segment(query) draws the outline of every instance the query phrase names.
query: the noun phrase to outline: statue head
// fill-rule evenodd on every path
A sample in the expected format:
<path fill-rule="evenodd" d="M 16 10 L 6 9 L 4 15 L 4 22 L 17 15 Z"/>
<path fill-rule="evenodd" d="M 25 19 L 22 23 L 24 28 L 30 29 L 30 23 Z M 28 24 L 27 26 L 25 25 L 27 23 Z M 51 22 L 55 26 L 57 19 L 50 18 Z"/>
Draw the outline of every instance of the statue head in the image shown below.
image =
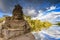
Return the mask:
<path fill-rule="evenodd" d="M 17 9 L 19 8 L 22 9 L 22 7 L 18 4 L 14 6 L 16 7 L 14 8 L 18 8 Z"/>
<path fill-rule="evenodd" d="M 19 5 L 15 5 L 15 7 L 13 11 L 13 15 L 14 19 L 18 19 L 18 20 L 23 18 L 23 14 L 22 7 L 18 4 Z"/>

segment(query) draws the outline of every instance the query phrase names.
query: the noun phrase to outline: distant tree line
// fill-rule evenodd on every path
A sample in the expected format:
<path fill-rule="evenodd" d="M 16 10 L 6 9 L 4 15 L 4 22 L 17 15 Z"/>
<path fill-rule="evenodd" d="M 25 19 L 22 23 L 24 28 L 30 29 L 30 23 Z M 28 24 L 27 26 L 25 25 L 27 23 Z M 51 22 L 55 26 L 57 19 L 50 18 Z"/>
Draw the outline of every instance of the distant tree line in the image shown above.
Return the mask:
<path fill-rule="evenodd" d="M 46 29 L 52 26 L 52 23 L 51 23 L 47 21 L 44 22 L 40 20 L 35 19 L 37 20 L 31 20 L 31 17 L 29 16 L 24 16 L 24 17 L 28 22 L 31 27 L 31 31 L 41 31 L 42 29 Z"/>

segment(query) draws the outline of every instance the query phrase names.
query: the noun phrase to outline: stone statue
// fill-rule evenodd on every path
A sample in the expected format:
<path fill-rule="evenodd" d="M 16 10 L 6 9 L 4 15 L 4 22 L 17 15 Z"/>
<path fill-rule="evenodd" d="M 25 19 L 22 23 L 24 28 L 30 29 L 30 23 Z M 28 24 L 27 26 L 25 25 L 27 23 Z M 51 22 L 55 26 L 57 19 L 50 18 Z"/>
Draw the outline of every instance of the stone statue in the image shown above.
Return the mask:
<path fill-rule="evenodd" d="M 22 7 L 20 5 L 15 5 L 15 7 L 12 14 L 12 17 L 6 17 L 5 23 L 2 25 L 2 31 L 3 32 L 2 35 L 4 35 L 4 40 L 23 40 L 25 38 L 25 40 L 27 39 L 25 37 L 29 38 L 28 37 L 32 37 L 29 39 L 32 40 L 31 38 L 35 39 L 34 38 L 30 32 L 31 31 L 31 27 L 29 25 L 26 20 L 24 20 L 24 18 L 23 18 L 23 11 L 22 11 Z M 24 38 L 22 38 L 22 35 L 24 36 Z M 26 35 L 28 35 L 26 36 Z M 19 37 L 21 37 L 19 38 Z M 30 35 L 30 36 L 29 36 Z M 17 39 L 16 39 L 17 38 Z M 22 38 L 22 39 L 21 39 Z"/>
<path fill-rule="evenodd" d="M 13 19 L 17 19 L 18 20 L 23 19 L 23 15 L 22 8 L 20 5 L 15 5 L 15 9 L 13 11 Z"/>

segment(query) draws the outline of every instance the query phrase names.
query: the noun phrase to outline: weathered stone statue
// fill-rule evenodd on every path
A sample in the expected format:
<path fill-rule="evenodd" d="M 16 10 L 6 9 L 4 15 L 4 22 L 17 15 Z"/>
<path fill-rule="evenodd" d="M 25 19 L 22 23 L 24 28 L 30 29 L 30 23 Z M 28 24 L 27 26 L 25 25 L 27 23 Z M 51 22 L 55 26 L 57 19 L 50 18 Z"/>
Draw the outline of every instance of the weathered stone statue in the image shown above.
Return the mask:
<path fill-rule="evenodd" d="M 32 34 L 30 32 L 30 27 L 26 20 L 24 20 L 23 15 L 22 7 L 19 5 L 15 5 L 15 7 L 12 14 L 12 17 L 6 17 L 5 23 L 2 25 L 2 32 L 4 33 L 2 33 L 4 40 L 34 40 L 34 38 Z"/>

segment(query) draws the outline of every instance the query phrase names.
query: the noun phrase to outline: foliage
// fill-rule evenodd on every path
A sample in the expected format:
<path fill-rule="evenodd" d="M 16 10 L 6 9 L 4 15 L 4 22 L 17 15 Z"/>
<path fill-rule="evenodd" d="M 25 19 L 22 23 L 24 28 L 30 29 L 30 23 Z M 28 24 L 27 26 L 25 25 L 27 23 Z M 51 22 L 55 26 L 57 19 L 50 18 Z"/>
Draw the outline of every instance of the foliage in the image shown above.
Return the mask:
<path fill-rule="evenodd" d="M 57 23 L 55 24 L 59 26 L 60 26 L 60 22 L 59 22 Z"/>
<path fill-rule="evenodd" d="M 1 18 L 0 19 L 0 23 L 4 21 L 5 19 L 5 17 Z"/>
<path fill-rule="evenodd" d="M 28 22 L 31 27 L 31 31 L 39 31 L 45 28 L 47 29 L 48 28 L 52 25 L 51 23 L 47 21 L 43 22 L 39 20 L 35 19 L 37 20 L 31 20 L 31 17 L 29 16 L 25 16 L 25 18 Z"/>

